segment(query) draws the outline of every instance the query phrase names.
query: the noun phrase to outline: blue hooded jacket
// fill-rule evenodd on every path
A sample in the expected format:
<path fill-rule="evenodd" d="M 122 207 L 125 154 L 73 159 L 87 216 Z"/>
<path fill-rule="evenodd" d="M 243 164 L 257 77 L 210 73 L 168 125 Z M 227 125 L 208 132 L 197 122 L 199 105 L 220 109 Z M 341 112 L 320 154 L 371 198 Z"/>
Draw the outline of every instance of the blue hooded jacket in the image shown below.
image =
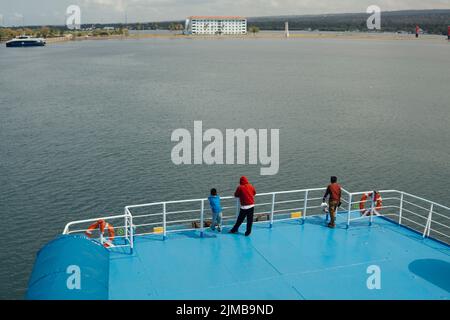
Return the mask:
<path fill-rule="evenodd" d="M 214 196 L 210 195 L 208 198 L 212 212 L 214 213 L 218 213 L 222 212 L 222 210 L 220 202 L 220 196 L 218 195 Z"/>

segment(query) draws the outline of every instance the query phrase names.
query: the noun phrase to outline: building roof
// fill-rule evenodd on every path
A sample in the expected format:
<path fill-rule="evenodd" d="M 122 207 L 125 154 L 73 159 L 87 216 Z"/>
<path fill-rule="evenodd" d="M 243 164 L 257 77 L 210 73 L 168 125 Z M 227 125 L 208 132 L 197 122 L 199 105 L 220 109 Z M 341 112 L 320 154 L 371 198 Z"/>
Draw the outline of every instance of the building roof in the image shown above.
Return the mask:
<path fill-rule="evenodd" d="M 189 19 L 200 19 L 217 20 L 242 20 L 247 18 L 240 16 L 190 16 Z"/>

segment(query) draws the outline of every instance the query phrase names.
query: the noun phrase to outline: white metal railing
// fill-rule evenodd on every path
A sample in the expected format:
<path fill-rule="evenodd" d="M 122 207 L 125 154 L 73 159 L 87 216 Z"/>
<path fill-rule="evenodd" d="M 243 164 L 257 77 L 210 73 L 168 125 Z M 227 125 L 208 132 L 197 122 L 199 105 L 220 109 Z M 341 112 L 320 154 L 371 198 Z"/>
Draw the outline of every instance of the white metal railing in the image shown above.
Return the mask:
<path fill-rule="evenodd" d="M 209 202 L 207 198 L 173 201 L 150 203 L 135 205 L 124 207 L 130 212 L 136 209 L 149 209 L 156 208 L 156 212 L 141 214 L 133 214 L 133 218 L 135 222 L 136 236 L 154 234 L 162 234 L 164 240 L 169 232 L 170 233 L 192 230 L 199 230 L 202 237 L 204 233 L 206 217 L 206 205 Z M 262 193 L 256 195 L 255 213 L 256 221 L 253 223 L 268 222 L 270 227 L 276 222 L 288 220 L 299 220 L 304 221 L 309 211 L 313 209 L 321 209 L 320 205 L 325 188 L 314 188 L 276 192 Z M 231 196 L 221 197 L 223 213 L 222 221 L 235 220 L 239 212 L 239 200 Z M 190 204 L 190 208 L 195 207 L 195 209 L 184 210 L 178 210 L 170 209 L 168 207 L 182 204 Z M 158 231 L 139 231 L 138 228 L 159 226 Z M 154 218 L 149 222 L 138 222 L 138 220 L 143 220 L 146 218 Z M 290 196 L 290 200 L 277 200 L 278 198 L 283 197 Z M 320 196 L 313 197 L 310 195 L 320 191 Z M 198 221 L 198 227 L 186 225 L 190 223 L 194 224 Z M 167 219 L 176 215 L 181 219 Z M 294 203 L 298 205 L 289 207 L 283 206 Z M 182 216 L 184 214 L 190 214 L 188 217 Z M 320 210 L 314 214 L 321 214 Z M 171 227 L 178 224 L 178 228 Z M 161 220 L 155 220 L 158 216 Z M 258 220 L 265 217 L 268 219 Z"/>
<path fill-rule="evenodd" d="M 361 202 L 359 196 L 372 193 L 372 191 L 350 193 L 344 189 L 344 191 L 349 197 L 347 213 L 347 228 L 352 221 L 364 219 L 368 219 L 370 225 L 373 221 L 374 216 L 397 217 L 390 220 L 395 220 L 400 225 L 404 225 L 413 229 L 421 233 L 423 238 L 428 237 L 433 232 L 436 237 L 446 242 L 450 242 L 450 208 L 443 205 L 412 194 L 396 190 L 383 190 L 379 191 L 383 201 L 383 205 L 381 210 L 376 210 L 372 196 L 367 202 L 369 203 L 368 209 L 370 213 L 367 215 L 361 215 L 355 214 L 355 211 L 360 211 L 359 206 Z"/>
<path fill-rule="evenodd" d="M 164 240 L 169 233 L 173 233 L 196 230 L 203 236 L 208 219 L 207 214 L 209 206 L 207 198 L 157 202 L 126 206 L 122 215 L 75 221 L 68 223 L 65 228 L 63 234 L 81 233 L 87 230 L 82 228 L 71 230 L 73 226 L 85 225 L 102 219 L 108 221 L 115 220 L 123 221 L 123 225 L 113 227 L 118 229 L 123 228 L 124 234 L 118 238 L 123 238 L 125 243 L 116 245 L 114 247 L 128 246 L 133 249 L 135 236 L 154 235 L 161 235 Z M 376 210 L 373 198 L 367 201 L 370 214 L 361 216 L 359 205 L 361 196 L 372 191 L 358 192 L 350 192 L 342 188 L 342 204 L 337 213 L 347 213 L 346 224 L 349 228 L 352 222 L 358 220 L 368 220 L 371 225 L 375 215 L 387 217 L 401 225 L 409 227 L 421 232 L 423 237 L 430 237 L 430 232 L 446 242 L 450 242 L 450 208 L 417 196 L 405 192 L 394 190 L 383 190 L 379 191 L 383 201 L 382 210 Z M 271 228 L 275 222 L 290 220 L 297 220 L 304 223 L 308 216 L 323 215 L 321 206 L 323 194 L 326 188 L 311 188 L 256 194 L 255 209 L 255 223 L 267 223 Z M 221 197 L 223 213 L 222 221 L 235 220 L 239 212 L 239 200 L 231 196 Z M 102 234 L 98 240 L 103 241 Z M 392 215 L 398 219 L 392 219 Z"/>
<path fill-rule="evenodd" d="M 123 229 L 123 235 L 115 235 L 114 238 L 117 239 L 123 239 L 123 243 L 118 243 L 118 241 L 114 244 L 114 248 L 129 247 L 132 252 L 134 245 L 133 222 L 133 218 L 130 212 L 125 209 L 125 213 L 121 215 L 109 216 L 95 218 L 82 220 L 74 221 L 67 223 L 62 233 L 66 235 L 71 234 L 75 234 L 86 233 L 88 226 L 86 225 L 98 222 L 100 220 L 106 221 L 111 224 L 112 228 L 115 230 Z M 104 234 L 97 230 L 97 235 L 93 234 L 93 239 L 101 243 L 101 244 L 105 244 L 106 240 Z M 77 229 L 71 230 L 72 226 L 82 226 Z M 114 226 L 111 221 L 118 222 L 118 226 L 115 222 Z M 122 225 L 119 223 L 124 223 Z"/>

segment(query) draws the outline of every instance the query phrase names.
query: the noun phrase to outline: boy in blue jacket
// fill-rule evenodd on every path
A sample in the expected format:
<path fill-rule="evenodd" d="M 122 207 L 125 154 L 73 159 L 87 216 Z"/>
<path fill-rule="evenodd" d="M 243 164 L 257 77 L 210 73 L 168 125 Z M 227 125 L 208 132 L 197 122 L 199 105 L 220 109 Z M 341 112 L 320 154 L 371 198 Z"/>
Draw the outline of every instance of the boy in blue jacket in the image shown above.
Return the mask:
<path fill-rule="evenodd" d="M 221 232 L 222 209 L 221 206 L 220 201 L 220 197 L 217 193 L 217 190 L 213 187 L 210 192 L 210 196 L 208 198 L 209 202 L 212 212 L 212 219 L 211 228 L 214 232 L 216 226 L 218 227 L 218 231 Z"/>

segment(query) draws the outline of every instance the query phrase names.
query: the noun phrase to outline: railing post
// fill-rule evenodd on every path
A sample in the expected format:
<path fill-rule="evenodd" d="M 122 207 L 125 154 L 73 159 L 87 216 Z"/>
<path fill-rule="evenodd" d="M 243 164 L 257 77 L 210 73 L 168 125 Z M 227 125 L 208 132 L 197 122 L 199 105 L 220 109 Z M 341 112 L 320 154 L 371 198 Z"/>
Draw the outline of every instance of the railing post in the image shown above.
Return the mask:
<path fill-rule="evenodd" d="M 428 237 L 429 237 L 430 233 L 431 223 L 432 217 L 432 213 L 434 208 L 434 204 L 432 203 L 430 207 L 430 209 L 426 224 L 423 234 L 423 238 Z"/>
<path fill-rule="evenodd" d="M 129 220 L 130 230 L 130 242 L 131 254 L 133 253 L 134 245 L 134 236 L 133 223 L 133 219 L 131 213 L 129 213 L 129 217 L 130 221 Z"/>
<path fill-rule="evenodd" d="M 306 218 L 307 205 L 308 197 L 308 193 L 309 193 L 307 189 L 305 192 L 304 206 L 303 211 L 303 216 L 302 214 L 303 219 L 303 223 L 305 222 Z"/>
<path fill-rule="evenodd" d="M 126 206 L 124 210 L 125 220 L 124 218 L 125 222 L 125 239 L 128 239 L 128 214 Z"/>
<path fill-rule="evenodd" d="M 352 202 L 352 194 L 349 194 L 348 213 L 347 211 L 347 223 L 346 228 L 348 229 L 350 225 L 351 210 Z"/>
<path fill-rule="evenodd" d="M 402 216 L 403 206 L 403 202 L 404 194 L 405 193 L 401 192 L 400 202 L 399 213 L 399 220 L 398 224 L 401 225 L 402 221 Z"/>
<path fill-rule="evenodd" d="M 202 198 L 201 203 L 200 220 L 200 236 L 203 237 L 204 231 L 204 201 Z"/>
<path fill-rule="evenodd" d="M 374 202 L 375 194 L 373 191 L 371 198 L 371 206 L 370 210 L 369 225 L 370 226 L 372 225 L 374 212 L 375 208 L 374 207 Z"/>
<path fill-rule="evenodd" d="M 274 219 L 274 215 L 275 199 L 275 193 L 273 193 L 272 196 L 271 212 L 270 215 L 270 228 L 272 228 Z"/>
<path fill-rule="evenodd" d="M 166 232 L 166 204 L 164 201 L 163 206 L 163 240 L 167 239 L 166 238 L 167 233 Z"/>

